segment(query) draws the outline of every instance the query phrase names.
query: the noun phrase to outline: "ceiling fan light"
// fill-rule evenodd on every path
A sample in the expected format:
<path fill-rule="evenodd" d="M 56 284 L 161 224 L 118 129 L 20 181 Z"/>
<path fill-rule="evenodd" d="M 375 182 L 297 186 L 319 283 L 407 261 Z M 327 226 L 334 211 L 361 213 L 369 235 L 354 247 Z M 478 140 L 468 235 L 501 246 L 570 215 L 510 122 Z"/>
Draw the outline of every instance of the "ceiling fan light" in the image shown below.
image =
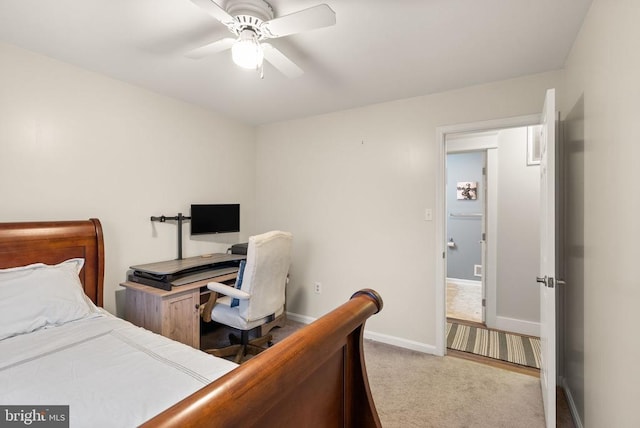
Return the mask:
<path fill-rule="evenodd" d="M 262 47 L 258 41 L 254 32 L 250 30 L 244 30 L 232 47 L 232 58 L 235 64 L 243 68 L 255 70 L 262 66 L 264 55 Z"/>

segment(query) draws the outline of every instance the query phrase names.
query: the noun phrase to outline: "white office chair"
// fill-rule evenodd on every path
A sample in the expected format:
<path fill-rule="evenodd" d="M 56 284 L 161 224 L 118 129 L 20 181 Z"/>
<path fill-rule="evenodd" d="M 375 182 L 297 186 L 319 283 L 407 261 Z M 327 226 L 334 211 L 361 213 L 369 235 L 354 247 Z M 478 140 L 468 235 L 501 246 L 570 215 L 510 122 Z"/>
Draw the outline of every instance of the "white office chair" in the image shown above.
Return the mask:
<path fill-rule="evenodd" d="M 272 341 L 271 334 L 265 334 L 255 339 L 249 341 L 249 332 L 273 321 L 284 312 L 285 300 L 285 290 L 291 255 L 292 233 L 279 231 L 273 231 L 250 237 L 248 245 L 246 263 L 243 271 L 239 272 L 236 287 L 214 282 L 208 283 L 207 287 L 211 290 L 211 297 L 204 307 L 202 315 L 204 321 L 214 321 L 242 331 L 240 341 L 224 348 L 206 350 L 206 352 L 222 357 L 236 355 L 235 360 L 238 364 L 246 354 L 256 354 L 264 350 L 263 346 Z"/>

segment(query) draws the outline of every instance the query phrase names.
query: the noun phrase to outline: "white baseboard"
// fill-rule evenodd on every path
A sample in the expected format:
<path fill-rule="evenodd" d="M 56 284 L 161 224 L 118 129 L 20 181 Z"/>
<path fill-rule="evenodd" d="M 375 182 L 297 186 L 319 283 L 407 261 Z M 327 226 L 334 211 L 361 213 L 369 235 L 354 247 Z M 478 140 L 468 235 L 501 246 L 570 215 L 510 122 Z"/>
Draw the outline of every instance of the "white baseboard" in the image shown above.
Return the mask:
<path fill-rule="evenodd" d="M 374 341 L 391 345 L 424 353 L 437 355 L 435 346 L 402 338 L 369 331 L 365 327 L 364 338 L 369 339 Z M 287 318 L 293 321 L 305 324 L 309 324 L 315 321 L 316 318 L 289 312 L 287 312 Z"/>
<path fill-rule="evenodd" d="M 454 278 L 446 278 L 446 282 L 454 284 L 464 286 L 476 286 L 480 287 L 482 284 L 482 282 L 477 280 L 473 280 Z"/>
<path fill-rule="evenodd" d="M 437 355 L 435 346 L 397 337 L 369 331 L 365 329 L 364 336 L 365 339 L 369 339 L 374 341 L 391 345 L 424 353 L 435 355 Z"/>
<path fill-rule="evenodd" d="M 583 428 L 583 425 L 579 415 L 572 395 L 571 390 L 566 380 L 563 376 L 561 383 L 568 403 L 574 424 L 578 428 Z"/>
<path fill-rule="evenodd" d="M 496 324 L 493 328 L 510 332 L 518 333 L 526 335 L 540 337 L 540 323 L 510 318 L 506 317 L 496 316 Z"/>
<path fill-rule="evenodd" d="M 298 314 L 290 312 L 287 312 L 287 319 L 289 319 L 293 321 L 305 324 L 309 324 L 315 321 L 317 319 L 315 318 Z"/>

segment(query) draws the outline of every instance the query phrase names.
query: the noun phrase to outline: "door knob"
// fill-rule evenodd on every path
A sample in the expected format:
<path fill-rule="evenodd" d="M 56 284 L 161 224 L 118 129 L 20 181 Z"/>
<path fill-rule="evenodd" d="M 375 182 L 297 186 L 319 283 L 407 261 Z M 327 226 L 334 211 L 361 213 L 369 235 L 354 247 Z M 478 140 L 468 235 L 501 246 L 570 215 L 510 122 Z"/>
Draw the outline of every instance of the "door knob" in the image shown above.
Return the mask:
<path fill-rule="evenodd" d="M 553 277 L 551 277 L 545 276 L 544 278 L 538 277 L 536 277 L 536 282 L 544 284 L 544 286 L 550 288 L 554 288 L 554 286 L 555 282 Z"/>

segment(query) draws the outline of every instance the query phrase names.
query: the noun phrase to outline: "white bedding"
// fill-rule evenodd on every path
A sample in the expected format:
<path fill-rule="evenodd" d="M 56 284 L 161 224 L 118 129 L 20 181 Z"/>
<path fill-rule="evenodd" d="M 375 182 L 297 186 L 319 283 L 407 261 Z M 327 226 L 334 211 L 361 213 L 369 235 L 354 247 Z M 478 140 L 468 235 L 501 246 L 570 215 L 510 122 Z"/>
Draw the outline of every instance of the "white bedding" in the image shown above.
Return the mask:
<path fill-rule="evenodd" d="M 135 427 L 236 367 L 234 363 L 212 356 L 137 327 L 102 311 L 87 318 L 9 338 L 0 341 L 0 405 L 70 405 L 70 427 Z"/>

